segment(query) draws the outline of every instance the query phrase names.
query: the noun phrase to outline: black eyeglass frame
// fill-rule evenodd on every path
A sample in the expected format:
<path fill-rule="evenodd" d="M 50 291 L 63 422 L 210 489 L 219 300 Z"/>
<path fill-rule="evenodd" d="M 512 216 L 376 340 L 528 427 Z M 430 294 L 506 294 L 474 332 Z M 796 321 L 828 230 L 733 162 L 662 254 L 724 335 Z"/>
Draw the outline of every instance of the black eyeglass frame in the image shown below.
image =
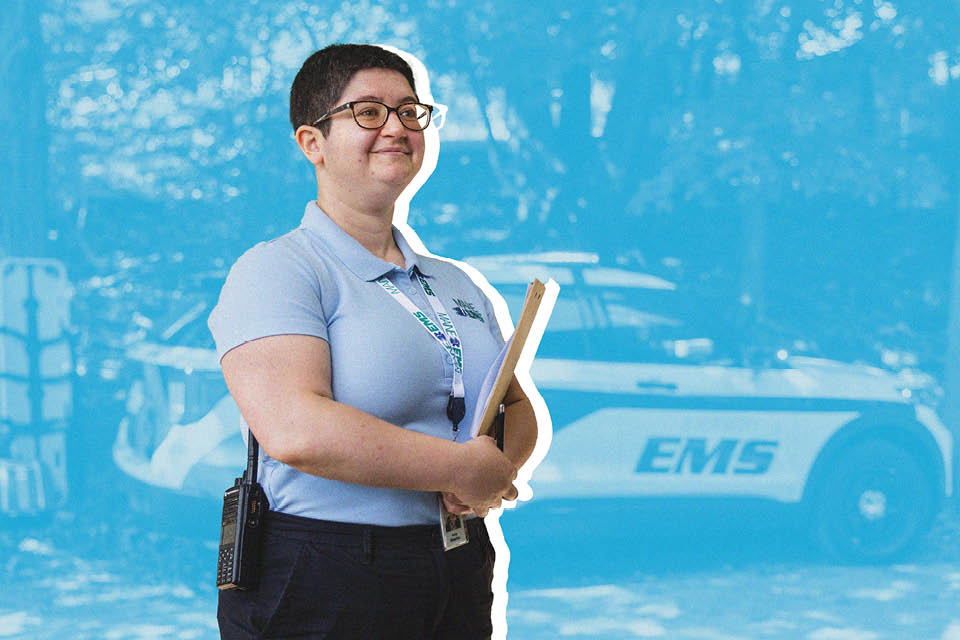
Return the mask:
<path fill-rule="evenodd" d="M 342 111 L 349 109 L 357 126 L 369 130 L 374 130 L 379 129 L 386 125 L 391 112 L 396 113 L 401 125 L 412 131 L 423 131 L 429 126 L 435 106 L 428 104 L 416 102 L 407 102 L 400 104 L 395 107 L 391 107 L 381 102 L 373 100 L 362 100 L 345 103 L 329 111 L 313 122 L 311 125 L 315 127 L 328 118 Z M 363 126 L 359 121 L 353 107 L 358 104 L 371 103 L 383 106 L 386 110 L 386 115 L 382 123 L 375 127 Z M 400 114 L 398 110 L 407 105 L 419 105 L 427 109 L 427 121 L 422 128 L 414 128 L 406 124 Z"/>

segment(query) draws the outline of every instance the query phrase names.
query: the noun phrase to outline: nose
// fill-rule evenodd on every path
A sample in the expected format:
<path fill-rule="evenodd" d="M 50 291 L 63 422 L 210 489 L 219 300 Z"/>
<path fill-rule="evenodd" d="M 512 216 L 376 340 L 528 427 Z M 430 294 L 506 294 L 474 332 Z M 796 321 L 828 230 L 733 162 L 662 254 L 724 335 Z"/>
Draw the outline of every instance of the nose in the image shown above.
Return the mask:
<path fill-rule="evenodd" d="M 396 135 L 401 134 L 406 135 L 407 130 L 401 122 L 399 114 L 395 111 L 389 111 L 387 117 L 386 121 L 381 128 L 381 132 L 396 136 Z"/>

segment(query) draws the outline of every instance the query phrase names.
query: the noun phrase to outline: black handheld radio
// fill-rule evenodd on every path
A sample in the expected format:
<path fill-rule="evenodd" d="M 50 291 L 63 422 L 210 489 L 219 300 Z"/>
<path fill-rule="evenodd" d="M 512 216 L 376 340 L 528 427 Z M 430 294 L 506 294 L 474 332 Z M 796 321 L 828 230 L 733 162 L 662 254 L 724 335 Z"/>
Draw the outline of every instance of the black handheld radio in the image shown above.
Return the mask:
<path fill-rule="evenodd" d="M 258 443 L 252 432 L 248 430 L 248 450 L 247 467 L 243 475 L 235 480 L 235 484 L 225 491 L 223 508 L 217 572 L 217 588 L 221 590 L 235 589 L 246 590 L 257 587 L 260 574 L 260 552 L 264 514 L 269 507 L 265 494 L 257 481 Z"/>

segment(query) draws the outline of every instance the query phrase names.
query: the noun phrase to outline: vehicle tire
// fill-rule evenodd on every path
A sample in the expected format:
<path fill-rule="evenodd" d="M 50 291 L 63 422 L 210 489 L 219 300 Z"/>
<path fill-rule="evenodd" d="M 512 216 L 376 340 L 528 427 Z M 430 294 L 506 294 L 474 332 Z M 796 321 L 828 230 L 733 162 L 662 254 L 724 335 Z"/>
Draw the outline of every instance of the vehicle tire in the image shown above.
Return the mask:
<path fill-rule="evenodd" d="M 863 563 L 878 563 L 892 560 L 909 550 L 929 527 L 933 516 L 935 501 L 931 476 L 914 455 L 902 446 L 885 439 L 871 439 L 850 445 L 840 452 L 817 478 L 812 503 L 812 532 L 816 543 L 833 559 Z"/>

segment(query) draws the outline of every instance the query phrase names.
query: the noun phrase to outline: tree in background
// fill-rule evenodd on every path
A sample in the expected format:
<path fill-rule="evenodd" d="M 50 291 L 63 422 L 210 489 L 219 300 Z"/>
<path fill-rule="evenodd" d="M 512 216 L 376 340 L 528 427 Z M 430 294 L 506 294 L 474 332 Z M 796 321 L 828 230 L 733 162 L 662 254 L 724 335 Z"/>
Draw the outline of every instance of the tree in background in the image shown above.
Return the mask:
<path fill-rule="evenodd" d="M 42 4 L 26 0 L 14 0 L 5 6 L 4 17 L 0 24 L 0 77 L 4 78 L 4 90 L 0 92 L 0 163 L 2 207 L 0 227 L 0 256 L 41 256 L 48 252 L 45 241 L 48 231 L 48 126 L 46 121 L 47 85 L 43 80 L 45 52 L 40 23 Z"/>

